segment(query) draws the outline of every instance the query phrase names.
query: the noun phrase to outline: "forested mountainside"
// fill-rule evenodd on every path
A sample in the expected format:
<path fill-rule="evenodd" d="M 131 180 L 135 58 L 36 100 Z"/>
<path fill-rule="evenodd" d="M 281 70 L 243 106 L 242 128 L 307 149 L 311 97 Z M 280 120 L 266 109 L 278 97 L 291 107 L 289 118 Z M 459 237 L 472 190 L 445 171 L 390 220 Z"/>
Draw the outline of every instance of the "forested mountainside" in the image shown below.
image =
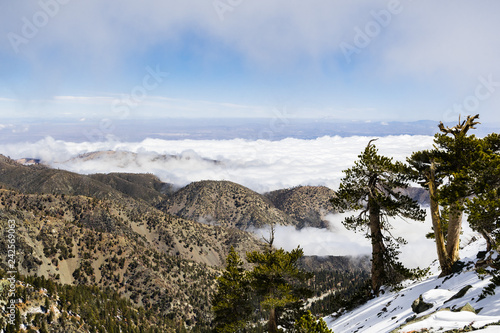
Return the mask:
<path fill-rule="evenodd" d="M 324 186 L 299 186 L 289 189 L 284 189 L 270 192 L 265 194 L 277 208 L 290 215 L 297 223 L 297 228 L 308 227 L 313 227 L 324 228 L 328 227 L 328 223 L 325 219 L 326 214 L 335 213 L 330 203 L 330 199 L 335 195 L 334 191 Z"/>
<path fill-rule="evenodd" d="M 227 181 L 201 181 L 192 183 L 181 189 L 169 197 L 157 207 L 169 213 L 193 220 L 205 223 L 215 223 L 223 226 L 234 227 L 241 229 L 247 229 L 250 227 L 255 227 L 260 228 L 273 223 L 285 225 L 292 225 L 296 223 L 292 218 L 282 211 L 276 208 L 268 198 L 241 185 Z"/>
<path fill-rule="evenodd" d="M 172 193 L 172 188 L 152 175 L 118 174 L 81 175 L 40 165 L 22 165 L 4 156 L 0 156 L 0 223 L 2 235 L 6 235 L 9 220 L 16 221 L 16 269 L 19 282 L 16 287 L 21 295 L 25 295 L 19 308 L 23 313 L 24 324 L 39 328 L 42 323 L 52 323 L 55 317 L 69 332 L 78 327 L 88 330 L 100 323 L 99 315 L 88 310 L 91 301 L 84 298 L 111 292 L 122 308 L 113 305 L 116 311 L 126 312 L 130 325 L 122 326 L 133 331 L 133 327 L 147 327 L 160 332 L 187 327 L 203 327 L 211 318 L 211 297 L 216 287 L 216 278 L 220 273 L 231 245 L 243 258 L 248 251 L 261 249 L 263 243 L 252 234 L 234 227 L 238 224 L 230 221 L 231 215 L 227 216 L 228 223 L 200 223 L 200 214 L 195 221 L 168 213 L 163 204 L 186 190 Z M 237 184 L 225 182 L 208 182 L 208 189 L 224 189 L 210 195 L 197 184 L 200 193 L 206 195 L 203 200 L 189 201 L 192 211 L 216 205 L 221 200 L 217 195 L 226 191 L 235 197 L 232 202 L 242 201 L 240 206 L 234 205 L 234 216 L 240 221 L 254 217 L 259 224 L 246 224 L 263 226 L 267 223 L 278 222 L 293 224 L 297 221 L 274 206 L 270 200 Z M 327 264 L 315 266 L 314 262 L 325 262 L 325 259 L 305 258 L 304 265 L 321 273 L 312 283 L 316 295 L 325 295 L 343 287 L 342 279 L 364 278 L 367 264 L 362 265 L 343 257 L 330 257 Z M 10 269 L 7 263 L 7 237 L 0 239 L 3 275 Z M 70 306 L 59 300 L 64 293 L 83 294 L 80 298 L 74 296 Z M 41 301 L 49 305 L 36 316 Z M 266 211 L 277 220 L 264 219 Z"/>

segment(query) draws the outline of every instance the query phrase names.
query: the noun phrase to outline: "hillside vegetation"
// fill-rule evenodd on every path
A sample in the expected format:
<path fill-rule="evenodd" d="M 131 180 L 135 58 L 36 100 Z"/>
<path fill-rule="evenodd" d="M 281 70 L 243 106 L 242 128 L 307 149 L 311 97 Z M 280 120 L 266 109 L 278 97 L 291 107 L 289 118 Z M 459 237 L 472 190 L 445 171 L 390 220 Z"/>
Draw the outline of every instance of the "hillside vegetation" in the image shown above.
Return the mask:
<path fill-rule="evenodd" d="M 0 156 L 0 231 L 5 236 L 9 220 L 16 221 L 16 250 L 17 294 L 24 295 L 18 308 L 21 314 L 21 323 L 38 330 L 45 325 L 54 331 L 77 332 L 99 326 L 110 327 L 118 323 L 101 317 L 97 312 L 87 310 L 98 307 L 95 298 L 112 295 L 114 313 L 120 312 L 122 331 L 146 328 L 159 332 L 178 331 L 190 327 L 208 327 L 212 317 L 211 299 L 216 289 L 216 282 L 231 246 L 243 257 L 246 252 L 261 250 L 263 243 L 252 234 L 235 227 L 261 226 L 276 221 L 292 224 L 297 222 L 284 212 L 276 208 L 269 199 L 237 184 L 225 182 L 200 182 L 172 194 L 172 187 L 150 174 L 107 174 L 81 175 L 40 165 L 22 165 L 4 156 Z M 356 274 L 357 268 L 346 258 L 332 257 L 320 278 L 313 280 L 313 290 L 318 296 L 340 288 L 328 278 L 335 271 L 347 270 Z M 187 197 L 197 191 L 201 192 L 196 200 L 184 200 L 184 211 L 200 212 L 213 206 L 220 207 L 212 211 L 218 219 L 216 223 L 200 223 L 204 215 L 200 213 L 183 217 L 169 213 L 164 203 Z M 1 261 L 0 266 L 4 273 L 8 271 L 7 254 L 8 238 L 3 236 L 0 240 Z M 66 303 L 60 301 L 64 293 L 81 294 L 78 298 Z M 309 258 L 305 267 L 314 268 L 315 258 Z M 232 206 L 224 200 L 231 195 Z M 337 274 L 339 282 L 345 275 Z M 44 304 L 45 310 L 40 310 L 40 304 Z"/>

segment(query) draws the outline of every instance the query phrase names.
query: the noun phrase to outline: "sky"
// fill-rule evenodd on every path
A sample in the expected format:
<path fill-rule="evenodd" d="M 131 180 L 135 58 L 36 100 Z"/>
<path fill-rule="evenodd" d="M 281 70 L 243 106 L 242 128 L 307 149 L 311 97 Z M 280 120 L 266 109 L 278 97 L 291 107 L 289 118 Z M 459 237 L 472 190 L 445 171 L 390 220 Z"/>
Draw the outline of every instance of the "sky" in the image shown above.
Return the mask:
<path fill-rule="evenodd" d="M 417 120 L 456 121 L 459 115 L 480 114 L 483 123 L 500 122 L 497 109 L 500 104 L 500 45 L 498 12 L 500 7 L 499 1 L 454 1 L 368 0 L 364 1 L 230 0 L 143 1 L 123 0 L 50 0 L 26 1 L 0 0 L 0 119 L 27 121 L 39 118 L 85 122 L 121 119 L 206 118 L 272 118 L 277 111 L 286 108 L 290 118 L 321 118 L 370 121 L 413 121 Z M 8 120 L 0 120 L 0 130 L 9 126 Z"/>

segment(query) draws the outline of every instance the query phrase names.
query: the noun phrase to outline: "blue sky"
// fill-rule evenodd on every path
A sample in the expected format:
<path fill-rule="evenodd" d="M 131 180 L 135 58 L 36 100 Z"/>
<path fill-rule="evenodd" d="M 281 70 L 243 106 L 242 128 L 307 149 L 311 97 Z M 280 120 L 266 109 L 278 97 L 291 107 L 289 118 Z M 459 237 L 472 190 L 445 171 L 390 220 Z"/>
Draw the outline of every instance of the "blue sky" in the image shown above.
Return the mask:
<path fill-rule="evenodd" d="M 11 1 L 3 0 L 0 4 L 0 114 L 2 118 L 35 119 L 39 117 L 85 121 L 104 118 L 229 117 L 272 117 L 276 109 L 287 109 L 290 117 L 302 118 L 307 117 L 373 121 L 456 120 L 458 116 L 479 113 L 483 122 L 498 123 L 500 100 L 500 26 L 498 1 L 384 1 L 204 0 L 169 1 L 97 0 L 67 0 Z"/>

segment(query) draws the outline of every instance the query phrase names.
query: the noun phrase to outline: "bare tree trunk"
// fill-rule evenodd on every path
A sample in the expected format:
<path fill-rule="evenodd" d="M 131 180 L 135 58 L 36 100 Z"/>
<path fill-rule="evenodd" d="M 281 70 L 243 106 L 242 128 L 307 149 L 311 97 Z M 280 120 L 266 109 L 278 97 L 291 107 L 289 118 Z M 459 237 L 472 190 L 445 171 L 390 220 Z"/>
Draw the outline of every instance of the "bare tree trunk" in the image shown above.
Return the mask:
<path fill-rule="evenodd" d="M 484 229 L 482 229 L 480 233 L 485 239 L 487 243 L 487 247 L 486 252 L 492 251 L 490 250 L 494 248 L 495 248 L 496 244 L 495 240 L 493 238 L 490 233 L 489 233 Z"/>
<path fill-rule="evenodd" d="M 435 172 L 436 166 L 433 160 L 430 167 L 429 181 L 428 183 L 430 198 L 430 204 L 431 216 L 435 238 L 436 245 L 438 257 L 440 265 L 442 271 L 442 275 L 447 275 L 451 273 L 451 268 L 452 264 L 447 252 L 446 247 L 441 221 L 439 209 L 439 205 L 436 199 L 437 192 L 437 188 L 435 178 Z"/>
<path fill-rule="evenodd" d="M 450 206 L 450 212 L 449 217 L 447 238 L 446 247 L 447 252 L 450 260 L 452 264 L 456 262 L 459 258 L 459 253 L 460 237 L 462 222 L 463 212 L 461 208 L 462 200 Z"/>
<path fill-rule="evenodd" d="M 274 333 L 278 332 L 277 324 L 276 313 L 276 312 L 274 307 L 270 309 L 270 313 L 268 323 L 268 332 L 270 333 Z"/>
<path fill-rule="evenodd" d="M 380 209 L 377 203 L 374 202 L 374 200 L 370 200 L 369 205 L 369 213 L 370 227 L 372 247 L 372 266 L 371 270 L 372 288 L 373 292 L 377 295 L 379 294 L 380 288 L 385 282 L 384 255 L 385 247 L 383 241 L 383 237 L 381 229 L 380 216 Z"/>

